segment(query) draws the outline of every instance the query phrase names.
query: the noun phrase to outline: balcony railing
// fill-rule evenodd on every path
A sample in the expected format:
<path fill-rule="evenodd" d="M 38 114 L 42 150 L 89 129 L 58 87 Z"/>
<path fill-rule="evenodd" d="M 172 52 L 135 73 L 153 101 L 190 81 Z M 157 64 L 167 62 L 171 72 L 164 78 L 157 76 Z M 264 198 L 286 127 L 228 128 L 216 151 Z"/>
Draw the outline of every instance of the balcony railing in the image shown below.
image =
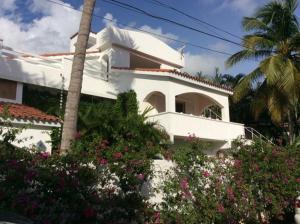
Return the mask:
<path fill-rule="evenodd" d="M 187 136 L 189 133 L 194 134 L 198 137 L 204 139 L 222 141 L 230 141 L 237 138 L 245 135 L 244 125 L 236 123 L 228 122 L 220 120 L 186 114 L 173 112 L 165 112 L 155 115 L 149 116 L 149 120 L 157 122 L 164 127 L 169 134 L 176 136 Z"/>

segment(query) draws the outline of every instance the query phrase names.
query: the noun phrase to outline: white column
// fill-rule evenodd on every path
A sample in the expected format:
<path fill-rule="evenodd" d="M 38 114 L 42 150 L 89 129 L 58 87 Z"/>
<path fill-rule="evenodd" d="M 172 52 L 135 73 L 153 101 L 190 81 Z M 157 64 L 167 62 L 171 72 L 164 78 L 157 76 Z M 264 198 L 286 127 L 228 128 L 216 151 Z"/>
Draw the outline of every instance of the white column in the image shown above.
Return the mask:
<path fill-rule="evenodd" d="M 175 95 L 168 93 L 170 94 L 166 96 L 166 112 L 175 112 L 175 104 L 176 98 L 175 100 Z"/>
<path fill-rule="evenodd" d="M 225 121 L 230 122 L 230 118 L 229 107 L 229 103 L 228 98 L 225 104 L 224 103 L 222 110 L 221 109 L 222 116 L 222 120 Z"/>

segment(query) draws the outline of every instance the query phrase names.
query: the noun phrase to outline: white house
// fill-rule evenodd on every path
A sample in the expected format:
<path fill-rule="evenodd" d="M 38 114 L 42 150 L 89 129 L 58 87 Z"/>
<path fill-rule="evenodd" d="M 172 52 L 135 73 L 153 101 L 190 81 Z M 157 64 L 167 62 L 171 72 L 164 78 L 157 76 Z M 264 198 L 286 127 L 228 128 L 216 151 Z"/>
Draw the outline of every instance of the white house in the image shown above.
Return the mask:
<path fill-rule="evenodd" d="M 171 140 L 175 142 L 180 141 L 190 134 L 194 134 L 205 141 L 213 143 L 215 149 L 228 148 L 232 140 L 245 135 L 244 125 L 230 122 L 228 97 L 233 94 L 229 88 L 202 80 L 181 71 L 184 66 L 184 54 L 172 48 L 158 38 L 142 32 L 108 27 L 99 32 L 90 34 L 83 79 L 82 93 L 105 98 L 115 99 L 118 93 L 133 89 L 137 95 L 141 111 L 150 106 L 154 108 L 149 115 L 149 120 L 156 121 L 169 133 Z M 3 55 L 0 59 L 0 82 L 8 80 L 15 82 L 18 87 L 16 91 L 18 96 L 22 98 L 22 87 L 24 83 L 59 89 L 63 86 L 67 90 L 69 83 L 73 56 L 77 37 L 77 33 L 70 40 L 70 53 L 45 54 L 37 56 L 27 55 L 16 55 L 13 51 L 5 50 Z M 212 110 L 212 106 L 219 108 L 220 114 Z"/>

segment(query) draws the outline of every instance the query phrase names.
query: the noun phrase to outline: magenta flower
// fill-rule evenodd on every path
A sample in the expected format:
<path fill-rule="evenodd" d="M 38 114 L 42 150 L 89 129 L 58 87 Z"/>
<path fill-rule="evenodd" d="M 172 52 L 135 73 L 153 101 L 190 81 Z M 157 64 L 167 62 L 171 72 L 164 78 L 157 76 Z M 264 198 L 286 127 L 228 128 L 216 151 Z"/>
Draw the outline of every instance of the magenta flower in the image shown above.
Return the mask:
<path fill-rule="evenodd" d="M 82 134 L 78 131 L 74 134 L 74 138 L 77 140 L 81 138 L 82 136 Z"/>
<path fill-rule="evenodd" d="M 35 176 L 36 178 L 37 172 L 33 170 L 28 170 L 25 176 L 24 175 L 24 180 L 30 182 L 32 181 Z"/>
<path fill-rule="evenodd" d="M 123 158 L 121 157 L 123 156 L 121 152 L 117 152 L 115 153 L 114 154 L 114 158 L 117 159 Z"/>
<path fill-rule="evenodd" d="M 210 175 L 208 171 L 204 171 L 203 174 L 204 177 L 209 177 Z"/>
<path fill-rule="evenodd" d="M 296 181 L 298 183 L 300 183 L 300 178 L 297 178 Z"/>
<path fill-rule="evenodd" d="M 145 177 L 146 176 L 142 173 L 140 174 L 138 174 L 137 177 L 139 180 L 143 181 Z"/>
<path fill-rule="evenodd" d="M 182 190 L 187 190 L 188 188 L 189 187 L 187 178 L 183 178 L 180 182 L 180 186 Z"/>
<path fill-rule="evenodd" d="M 217 207 L 217 211 L 220 213 L 224 213 L 225 211 L 225 209 L 222 204 L 218 204 Z"/>
<path fill-rule="evenodd" d="M 155 212 L 154 214 L 154 218 L 155 222 L 154 223 L 158 224 L 162 223 L 160 221 L 160 216 L 161 218 L 160 212 Z"/>
<path fill-rule="evenodd" d="M 240 168 L 242 164 L 242 161 L 240 160 L 235 160 L 234 163 L 234 167 L 236 168 Z"/>
<path fill-rule="evenodd" d="M 229 186 L 226 190 L 228 199 L 230 200 L 234 200 L 235 196 L 232 188 L 230 187 Z"/>
<path fill-rule="evenodd" d="M 42 152 L 38 154 L 40 155 L 40 157 L 44 159 L 46 159 L 51 155 L 47 152 Z"/>
<path fill-rule="evenodd" d="M 95 216 L 96 214 L 94 210 L 92 209 L 94 208 L 89 207 L 85 209 L 83 213 L 86 218 L 90 218 Z"/>
<path fill-rule="evenodd" d="M 101 165 L 105 165 L 109 162 L 105 159 L 103 158 L 102 159 L 101 158 L 99 162 Z"/>

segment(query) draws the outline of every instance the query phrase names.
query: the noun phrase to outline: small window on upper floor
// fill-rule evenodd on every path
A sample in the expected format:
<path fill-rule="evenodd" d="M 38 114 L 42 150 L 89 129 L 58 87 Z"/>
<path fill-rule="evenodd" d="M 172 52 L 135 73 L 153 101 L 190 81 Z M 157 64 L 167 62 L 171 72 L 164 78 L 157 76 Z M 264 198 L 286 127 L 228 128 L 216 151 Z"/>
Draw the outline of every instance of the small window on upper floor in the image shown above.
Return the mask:
<path fill-rule="evenodd" d="M 15 100 L 16 100 L 17 92 L 17 82 L 12 81 L 3 79 L 0 79 L 0 98 L 4 99 Z"/>
<path fill-rule="evenodd" d="M 157 63 L 142 57 L 138 56 L 134 54 L 130 53 L 130 68 L 134 69 L 135 68 L 142 68 L 159 69 L 161 65 L 162 64 Z"/>

